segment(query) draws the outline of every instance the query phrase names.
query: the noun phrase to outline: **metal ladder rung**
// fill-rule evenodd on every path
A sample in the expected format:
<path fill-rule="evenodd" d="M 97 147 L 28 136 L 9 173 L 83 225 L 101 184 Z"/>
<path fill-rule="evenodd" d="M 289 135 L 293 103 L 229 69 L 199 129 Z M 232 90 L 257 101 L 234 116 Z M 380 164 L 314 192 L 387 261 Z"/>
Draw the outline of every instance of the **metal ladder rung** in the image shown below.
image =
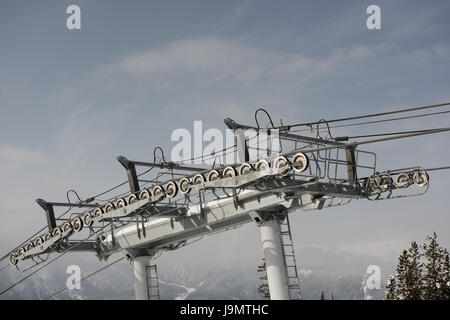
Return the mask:
<path fill-rule="evenodd" d="M 156 265 L 149 265 L 151 266 L 146 266 L 146 276 L 147 280 L 148 294 L 149 300 L 158 300 L 160 299 L 159 290 L 159 285 L 157 269 Z"/>
<path fill-rule="evenodd" d="M 288 217 L 287 213 L 283 221 L 279 221 L 279 233 L 280 239 L 282 246 L 282 252 L 285 266 L 286 282 L 287 290 L 288 288 L 289 299 L 300 299 L 301 294 L 300 293 L 298 274 L 296 263 L 294 247 Z"/>

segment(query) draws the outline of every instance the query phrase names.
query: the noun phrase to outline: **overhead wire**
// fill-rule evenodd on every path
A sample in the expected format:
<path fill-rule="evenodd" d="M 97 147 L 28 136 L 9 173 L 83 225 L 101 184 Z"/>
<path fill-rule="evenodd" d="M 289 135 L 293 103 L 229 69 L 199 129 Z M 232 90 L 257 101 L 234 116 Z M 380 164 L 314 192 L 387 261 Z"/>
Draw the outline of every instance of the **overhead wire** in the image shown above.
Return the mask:
<path fill-rule="evenodd" d="M 84 202 L 85 203 L 91 202 L 99 197 L 115 190 L 127 184 L 128 180 L 124 181 L 124 182 L 114 186 L 100 193 L 86 199 L 86 200 L 82 201 L 78 194 L 75 190 L 71 189 L 66 192 L 66 197 L 69 203 L 72 204 L 69 197 L 70 192 L 74 193 L 80 201 L 80 203 Z M 20 244 L 6 254 L 1 257 L 0 261 L 2 261 L 9 257 L 12 252 L 17 248 L 25 244 L 30 240 L 48 228 L 46 225 L 39 230 Z M 67 210 L 57 217 L 56 220 L 60 219 L 66 215 L 74 206 L 70 206 Z M 137 175 L 139 177 L 146 174 L 154 168 L 152 167 Z M 0 272 L 5 269 L 9 264 L 1 269 L 0 268 Z M 108 202 L 115 197 L 112 197 L 104 202 Z"/>
<path fill-rule="evenodd" d="M 97 270 L 84 277 L 80 279 L 80 283 L 85 280 L 101 272 L 115 264 L 125 259 L 125 257 L 122 257 Z M 70 289 L 67 287 L 64 288 L 52 294 L 44 299 L 44 300 L 48 300 Z"/>
<path fill-rule="evenodd" d="M 36 232 L 31 236 L 22 242 L 22 243 L 15 247 L 16 248 L 20 247 L 25 244 L 33 238 L 43 231 L 49 227 L 45 226 Z M 69 204 L 72 204 L 70 200 L 69 195 L 70 192 L 74 192 L 78 198 L 80 200 L 81 200 L 77 192 L 72 189 L 71 189 L 66 192 L 66 197 L 68 201 Z M 74 206 L 69 206 L 69 208 L 64 212 L 60 215 L 56 217 L 56 220 L 60 219 L 66 215 L 73 207 Z M 9 255 L 16 249 L 14 249 L 12 250 L 0 258 L 0 261 L 2 261 L 7 258 L 9 257 Z M 0 271 L 0 272 L 4 269 L 3 267 Z"/>
<path fill-rule="evenodd" d="M 218 154 L 220 154 L 225 155 L 231 153 L 226 151 L 237 148 L 235 143 L 234 145 L 223 148 L 222 150 L 214 151 L 212 153 L 205 155 L 203 154 L 200 156 L 193 157 L 189 159 L 186 159 L 174 162 L 176 164 L 185 164 L 192 161 L 200 159 L 207 160 L 211 160 L 212 158 Z"/>
<path fill-rule="evenodd" d="M 10 264 L 8 264 L 6 265 L 0 269 L 0 272 L 7 268 L 8 267 L 12 265 Z"/>
<path fill-rule="evenodd" d="M 199 159 L 206 160 L 211 160 L 218 154 L 226 155 L 232 152 L 228 151 L 232 149 L 233 149 L 233 153 L 236 149 L 237 145 L 235 143 L 234 145 L 224 148 L 221 150 L 212 152 L 212 153 L 205 155 L 203 154 L 200 156 L 193 157 L 189 159 L 185 159 L 174 163 L 179 164 L 181 164 L 194 161 Z M 261 129 L 257 116 L 260 111 L 264 112 L 267 116 L 272 127 L 272 128 L 276 128 L 269 113 L 264 108 L 260 108 L 255 111 L 255 116 L 254 114 L 256 125 L 257 123 L 257 130 L 258 134 L 254 136 L 249 138 L 249 143 L 252 139 L 256 139 L 258 138 L 259 130 Z"/>
<path fill-rule="evenodd" d="M 431 168 L 423 169 L 428 172 L 431 171 L 435 171 L 446 170 L 450 169 L 450 166 L 442 166 L 444 167 L 439 167 Z"/>
<path fill-rule="evenodd" d="M 330 126 L 330 128 L 340 128 L 356 126 L 371 124 L 375 124 L 379 123 L 395 121 L 410 119 L 423 117 L 437 115 L 446 114 L 450 113 L 450 109 L 449 111 L 436 112 L 423 114 L 408 116 L 392 118 L 379 120 L 369 121 L 356 123 L 341 125 Z M 310 131 L 313 129 L 311 128 L 307 128 L 309 129 L 304 129 L 290 130 L 290 132 L 303 132 Z M 321 131 L 326 131 L 327 129 L 328 128 L 323 128 L 325 129 Z"/>
<path fill-rule="evenodd" d="M 1 292 L 0 291 L 0 296 L 4 294 L 21 283 L 35 274 L 53 262 L 57 260 L 66 254 L 69 250 L 74 248 L 85 242 L 91 238 L 93 236 L 97 234 L 108 226 L 110 225 L 108 224 L 91 234 L 86 238 L 74 244 L 67 248 L 53 259 L 46 263 L 42 266 L 26 276 L 20 280 L 11 285 L 6 289 Z"/>
<path fill-rule="evenodd" d="M 438 133 L 446 132 L 450 131 L 450 126 L 449 128 L 445 128 L 428 131 L 419 132 L 407 134 L 400 135 L 392 137 L 358 141 L 340 146 L 330 146 L 314 148 L 306 150 L 298 149 L 293 150 L 289 152 L 285 153 L 285 155 L 290 155 L 294 154 L 299 151 L 310 153 L 312 152 L 323 151 L 332 149 L 345 148 L 354 147 L 360 145 L 368 144 L 386 141 L 402 139 L 412 137 L 431 134 Z"/>
<path fill-rule="evenodd" d="M 80 202 L 81 203 L 86 203 L 91 202 L 99 197 L 115 190 L 122 186 L 127 184 L 128 180 L 125 181 L 98 194 L 88 198 L 86 200 L 82 201 L 78 194 L 75 190 L 71 189 L 66 192 L 66 197 L 69 204 L 72 204 L 69 195 L 70 192 L 74 193 Z M 15 249 L 11 250 L 0 258 L 0 261 L 7 259 L 11 254 L 15 250 L 25 244 L 33 238 L 48 228 L 45 226 L 35 232 L 32 236 L 31 236 L 15 247 Z M 74 206 L 70 206 L 67 210 L 60 215 L 56 217 L 56 220 L 60 219 L 66 215 Z M 139 177 L 146 174 L 154 168 L 152 167 L 137 175 Z M 11 264 L 8 264 L 0 269 L 0 272 L 7 268 Z M 101 200 L 107 202 L 108 202 L 115 197 L 113 197 L 107 200 Z M 128 192 L 121 194 L 123 195 L 128 193 Z"/>
<path fill-rule="evenodd" d="M 335 137 L 336 142 L 337 141 L 347 141 L 351 139 L 373 137 L 385 136 L 396 135 L 406 134 L 424 132 L 433 131 L 437 131 L 445 129 L 449 129 L 447 128 L 434 128 L 432 129 L 425 129 L 421 130 L 405 131 L 395 132 L 383 133 L 371 134 L 352 136 L 347 136 Z"/>
<path fill-rule="evenodd" d="M 448 106 L 450 105 L 450 101 L 446 103 L 444 103 L 424 106 L 407 108 L 405 109 L 394 110 L 386 112 L 376 113 L 350 117 L 340 118 L 329 120 L 327 120 L 328 123 L 332 123 L 353 120 L 367 118 L 376 117 L 393 114 L 423 110 L 441 107 Z M 316 121 L 314 122 L 306 122 L 280 126 L 275 127 L 275 129 L 285 130 L 289 130 L 293 127 L 304 126 L 309 126 L 320 123 Z"/>
<path fill-rule="evenodd" d="M 233 149 L 233 153 L 236 150 L 237 146 L 235 143 L 234 145 L 224 148 L 221 150 L 215 151 L 209 154 L 203 154 L 200 156 L 193 157 L 189 159 L 182 160 L 174 163 L 179 164 L 180 164 L 200 159 L 206 160 L 210 160 L 218 154 L 226 155 L 231 153 L 230 150 Z M 255 120 L 259 131 L 260 127 L 257 117 L 258 112 L 260 111 L 264 112 L 268 116 L 270 124 L 272 125 L 272 128 L 275 128 L 274 124 L 269 114 L 265 109 L 261 108 L 255 111 Z M 258 135 L 253 136 L 248 139 L 249 142 L 253 140 L 254 139 L 258 139 Z"/>

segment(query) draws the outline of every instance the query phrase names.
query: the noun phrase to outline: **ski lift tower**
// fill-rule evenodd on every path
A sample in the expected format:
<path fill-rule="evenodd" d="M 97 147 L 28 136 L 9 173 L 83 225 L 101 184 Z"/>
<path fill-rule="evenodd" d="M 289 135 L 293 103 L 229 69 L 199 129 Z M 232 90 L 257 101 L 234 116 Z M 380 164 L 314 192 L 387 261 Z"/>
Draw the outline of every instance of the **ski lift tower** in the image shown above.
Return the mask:
<path fill-rule="evenodd" d="M 188 244 L 192 239 L 252 222 L 259 225 L 271 299 L 300 299 L 300 291 L 289 214 L 298 210 L 316 210 L 348 204 L 353 199 L 367 199 L 373 201 L 423 194 L 429 187 L 429 176 L 422 167 L 416 167 L 382 171 L 376 170 L 376 156 L 373 152 L 357 149 L 358 144 L 341 142 L 328 138 L 304 136 L 283 131 L 277 132 L 281 148 L 277 153 L 270 152 L 251 160 L 252 138 L 245 137 L 245 130 L 255 130 L 259 133 L 262 129 L 237 123 L 231 119 L 225 119 L 225 125 L 234 132 L 237 152 L 239 159 L 238 163 L 210 168 L 177 164 L 163 160 L 150 162 L 134 161 L 121 156 L 118 160 L 126 171 L 130 189 L 129 194 L 111 199 L 104 203 L 94 203 L 95 199 L 78 203 L 80 212 L 74 214 L 68 219 L 55 218 L 54 206 L 75 206 L 69 203 L 55 203 L 38 200 L 46 215 L 48 230 L 13 251 L 9 257 L 11 264 L 28 263 L 36 265 L 44 262 L 51 253 L 73 251 L 94 252 L 100 261 L 120 252 L 130 261 L 134 270 L 136 299 L 159 299 L 157 271 L 151 260 L 164 251 L 175 250 Z M 157 170 L 155 176 L 149 180 L 142 180 L 142 174 L 137 174 L 137 166 Z M 273 136 L 269 129 L 268 135 Z"/>

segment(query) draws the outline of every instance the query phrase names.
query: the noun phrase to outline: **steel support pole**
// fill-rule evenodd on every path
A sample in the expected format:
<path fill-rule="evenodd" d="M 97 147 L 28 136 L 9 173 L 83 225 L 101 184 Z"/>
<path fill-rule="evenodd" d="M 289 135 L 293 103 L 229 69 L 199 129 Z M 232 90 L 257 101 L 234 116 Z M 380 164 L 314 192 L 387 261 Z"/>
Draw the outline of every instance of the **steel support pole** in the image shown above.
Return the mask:
<path fill-rule="evenodd" d="M 149 300 L 149 292 L 147 275 L 146 268 L 150 262 L 150 257 L 138 257 L 132 260 L 132 264 L 134 272 L 135 282 L 134 288 L 135 290 L 135 300 Z"/>
<path fill-rule="evenodd" d="M 277 219 L 272 219 L 261 224 L 260 229 L 264 255 L 266 263 L 268 282 L 271 300 L 288 300 L 289 298 L 286 281 L 286 275 L 285 266 L 279 231 L 279 223 Z"/>

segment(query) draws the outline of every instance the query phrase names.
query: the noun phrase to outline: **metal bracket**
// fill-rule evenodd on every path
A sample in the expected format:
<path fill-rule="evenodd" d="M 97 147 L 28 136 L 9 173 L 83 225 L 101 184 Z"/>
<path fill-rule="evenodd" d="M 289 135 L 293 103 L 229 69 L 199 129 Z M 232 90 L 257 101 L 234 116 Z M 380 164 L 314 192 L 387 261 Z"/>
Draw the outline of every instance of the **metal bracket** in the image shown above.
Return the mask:
<path fill-rule="evenodd" d="M 114 232 L 113 223 L 110 223 L 111 240 L 112 245 L 115 246 Z"/>
<path fill-rule="evenodd" d="M 235 208 L 238 208 L 239 205 L 237 195 L 236 190 L 234 187 L 232 190 L 233 198 L 233 200 Z"/>
<path fill-rule="evenodd" d="M 48 226 L 48 228 L 50 232 L 53 231 L 54 228 L 56 228 L 56 221 L 54 213 L 53 205 L 51 203 L 47 203 L 45 200 L 41 199 L 36 199 L 37 204 L 42 207 L 46 214 L 46 218 Z"/>
<path fill-rule="evenodd" d="M 141 238 L 141 233 L 139 223 L 139 217 L 136 216 L 136 226 L 137 236 L 140 240 Z"/>
<path fill-rule="evenodd" d="M 56 221 L 54 213 L 54 207 L 66 207 L 93 208 L 98 207 L 98 204 L 76 203 L 66 203 L 52 202 L 48 202 L 43 199 L 39 198 L 40 199 L 36 199 L 37 204 L 44 210 L 46 214 L 46 218 L 48 226 L 50 233 L 55 227 L 56 229 Z"/>
<path fill-rule="evenodd" d="M 235 139 L 238 155 L 240 162 L 247 162 L 250 160 L 248 148 L 247 143 L 244 132 L 242 129 L 235 129 L 234 131 Z"/>
<path fill-rule="evenodd" d="M 144 218 L 141 214 L 141 218 L 142 234 L 144 238 L 146 238 L 146 234 L 145 223 Z"/>
<path fill-rule="evenodd" d="M 138 180 L 135 166 L 134 162 L 130 161 L 126 158 L 122 156 L 118 156 L 117 159 L 121 164 L 127 171 L 128 179 L 131 193 L 136 193 L 140 191 L 139 183 Z"/>
<path fill-rule="evenodd" d="M 357 182 L 357 169 L 355 155 L 355 147 L 353 146 L 350 146 L 346 147 L 346 153 L 347 169 L 349 184 L 353 186 L 355 186 Z"/>
<path fill-rule="evenodd" d="M 136 161 L 129 160 L 123 156 L 118 156 L 117 159 L 121 164 L 127 171 L 128 179 L 131 193 L 136 193 L 140 191 L 138 176 L 136 172 L 136 166 L 151 167 L 157 167 L 162 169 L 165 168 L 173 170 L 179 170 L 197 172 L 205 171 L 205 169 L 201 168 L 187 166 L 183 166 L 176 164 L 172 162 L 162 163 L 155 163 Z"/>

